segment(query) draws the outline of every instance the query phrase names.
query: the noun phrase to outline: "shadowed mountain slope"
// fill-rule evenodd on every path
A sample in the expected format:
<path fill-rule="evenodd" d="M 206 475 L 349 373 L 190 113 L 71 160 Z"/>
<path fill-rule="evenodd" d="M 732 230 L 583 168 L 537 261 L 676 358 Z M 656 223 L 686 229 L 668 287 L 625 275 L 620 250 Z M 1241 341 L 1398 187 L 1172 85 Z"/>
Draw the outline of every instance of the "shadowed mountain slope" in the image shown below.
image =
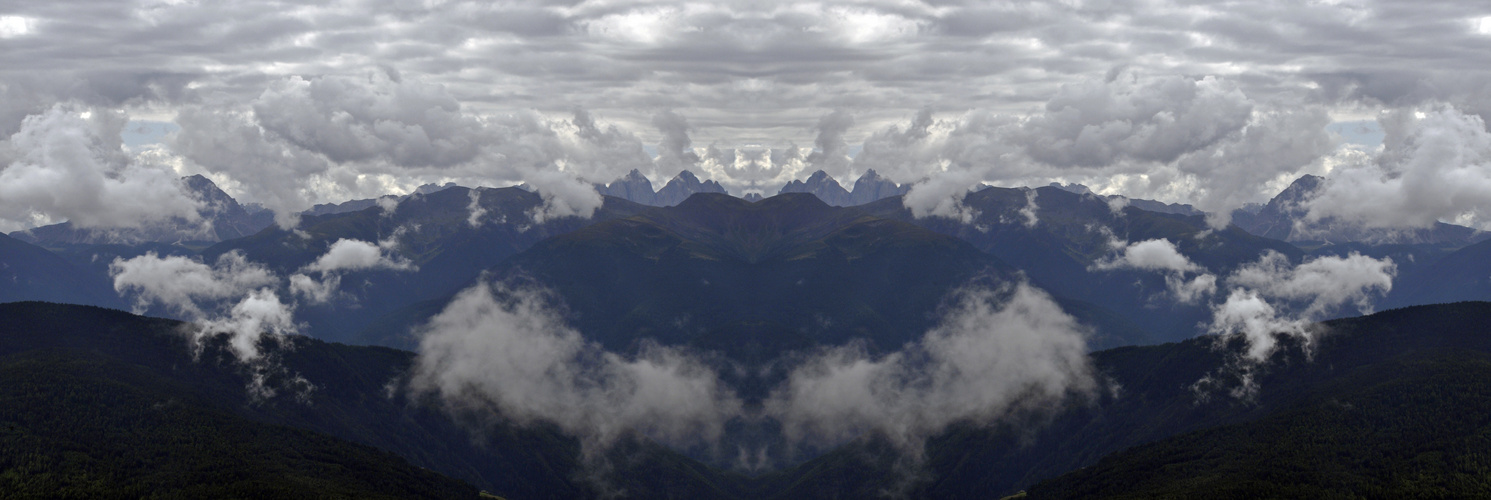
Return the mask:
<path fill-rule="evenodd" d="M 1219 495 L 1223 498 L 1413 495 L 1474 497 L 1485 491 L 1484 471 L 1491 469 L 1491 442 L 1484 439 L 1491 425 L 1487 410 L 1491 397 L 1482 382 L 1491 372 L 1491 304 L 1477 302 L 1414 307 L 1322 323 L 1328 330 L 1308 357 L 1297 342 L 1290 341 L 1264 365 L 1253 369 L 1256 395 L 1241 400 L 1227 394 L 1242 381 L 1221 368 L 1243 348 L 1238 342 L 1217 350 L 1209 337 L 1156 346 L 1127 347 L 1094 353 L 1094 361 L 1110 390 L 1089 406 L 1070 409 L 1049 420 L 1038 419 L 990 428 L 959 428 L 929 441 L 919 478 L 908 491 L 909 498 L 1000 498 L 1071 471 L 1070 475 L 1029 490 L 1036 498 L 1184 498 Z M 872 496 L 905 482 L 904 464 L 886 457 L 883 446 L 868 440 L 763 479 L 776 498 L 831 498 Z M 1198 390 L 1194 383 L 1212 376 L 1211 390 Z"/>
<path fill-rule="evenodd" d="M 576 328 L 614 350 L 630 350 L 642 339 L 719 350 L 740 361 L 765 362 L 786 351 L 864 338 L 872 349 L 894 349 L 918 337 L 936 323 L 938 308 L 949 293 L 969 283 L 1001 288 L 1020 279 L 1016 270 L 966 243 L 902 222 L 875 217 L 858 210 L 831 207 L 810 194 L 785 194 L 754 203 L 725 195 L 697 194 L 676 207 L 650 210 L 632 217 L 605 222 L 543 241 L 494 269 L 496 279 L 532 280 L 555 291 L 569 309 Z M 1090 305 L 1069 301 L 1063 303 L 1074 315 L 1097 327 L 1107 342 L 1134 342 L 1144 335 Z"/>
<path fill-rule="evenodd" d="M 311 327 L 309 334 L 325 339 L 344 340 L 377 320 L 380 314 L 367 311 L 390 311 L 423 301 L 448 296 L 474 280 L 482 271 L 545 238 L 609 219 L 630 215 L 647 207 L 610 197 L 592 218 L 563 217 L 535 224 L 530 214 L 544 203 L 540 195 L 517 188 L 476 189 L 453 187 L 428 194 L 411 196 L 400 203 L 391 215 L 378 207 L 353 212 L 320 216 L 306 216 L 295 232 L 272 228 L 250 237 L 223 242 L 201 252 L 205 262 L 214 262 L 221 254 L 240 250 L 249 260 L 265 264 L 282 275 L 288 275 L 315 261 L 341 238 L 375 242 L 393 239 L 393 252 L 418 267 L 412 271 L 377 270 L 351 272 L 342 276 L 342 296 L 330 304 L 302 307 L 301 312 Z"/>
<path fill-rule="evenodd" d="M 886 199 L 859 208 L 877 216 L 901 220 L 961 239 L 1023 271 L 1054 294 L 1092 303 L 1118 314 L 1156 336 L 1160 340 L 1179 340 L 1201 333 L 1197 325 L 1209 318 L 1209 309 L 1201 305 L 1178 304 L 1165 294 L 1165 276 L 1157 271 L 1093 270 L 1092 265 L 1112 252 L 1110 241 L 1114 236 L 1130 243 L 1159 238 L 1170 240 L 1181 254 L 1220 277 L 1239 266 L 1257 260 L 1265 250 L 1278 251 L 1298 263 L 1305 253 L 1288 243 L 1254 236 L 1234 227 L 1219 231 L 1211 230 L 1202 217 L 1152 212 L 1128 206 L 1115 211 L 1104 198 L 1044 186 L 1033 190 L 990 188 L 967 194 L 962 204 L 976 214 L 969 222 L 943 217 L 915 218 L 899 197 Z M 1033 226 L 1027 213 L 1035 217 Z"/>
<path fill-rule="evenodd" d="M 345 346 L 302 337 L 264 347 L 275 368 L 259 372 L 235 361 L 224 342 L 211 342 L 194 355 L 181 323 L 93 307 L 29 302 L 0 305 L 0 465 L 0 483 L 48 491 L 78 491 L 86 497 L 107 487 L 105 495 L 133 497 L 157 491 L 177 491 L 186 496 L 417 498 L 473 498 L 476 489 L 429 472 L 434 471 L 508 498 L 568 499 L 598 496 L 578 461 L 578 443 L 541 424 L 526 427 L 504 424 L 469 427 L 453 421 L 431 401 L 410 400 L 400 385 L 409 372 L 414 354 L 385 348 Z M 696 478 L 703 467 L 656 446 L 639 442 L 618 450 L 614 487 L 648 498 L 716 498 L 724 496 Z M 278 395 L 265 399 L 253 397 L 249 389 L 258 374 Z"/>
<path fill-rule="evenodd" d="M 114 292 L 105 275 L 100 275 L 78 267 L 48 250 L 5 235 L 0 234 L 0 302 L 12 302 L 32 300 L 120 307 L 125 304 Z"/>

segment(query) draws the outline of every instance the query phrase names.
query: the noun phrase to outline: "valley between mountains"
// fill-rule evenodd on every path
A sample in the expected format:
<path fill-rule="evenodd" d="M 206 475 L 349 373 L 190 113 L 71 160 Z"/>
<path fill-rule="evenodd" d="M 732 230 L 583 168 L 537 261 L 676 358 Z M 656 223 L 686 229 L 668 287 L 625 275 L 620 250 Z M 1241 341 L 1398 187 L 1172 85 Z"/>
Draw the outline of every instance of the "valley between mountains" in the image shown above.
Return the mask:
<path fill-rule="evenodd" d="M 1080 186 L 982 188 L 963 197 L 959 217 L 917 217 L 902 202 L 905 190 L 870 173 L 851 191 L 820 175 L 762 199 L 741 199 L 682 173 L 664 192 L 613 182 L 593 217 L 542 217 L 543 196 L 522 188 L 425 187 L 411 195 L 317 207 L 287 230 L 198 177 L 183 181 L 208 202 L 200 219 L 111 232 L 58 225 L 0 236 L 0 492 L 17 497 L 722 498 L 908 498 L 1463 497 L 1491 491 L 1491 392 L 1491 254 L 1485 234 L 1459 226 L 1396 232 L 1307 219 L 1296 207 L 1320 182 L 1307 175 L 1268 204 L 1237 211 L 1223 230 L 1191 207 L 1093 194 Z"/>

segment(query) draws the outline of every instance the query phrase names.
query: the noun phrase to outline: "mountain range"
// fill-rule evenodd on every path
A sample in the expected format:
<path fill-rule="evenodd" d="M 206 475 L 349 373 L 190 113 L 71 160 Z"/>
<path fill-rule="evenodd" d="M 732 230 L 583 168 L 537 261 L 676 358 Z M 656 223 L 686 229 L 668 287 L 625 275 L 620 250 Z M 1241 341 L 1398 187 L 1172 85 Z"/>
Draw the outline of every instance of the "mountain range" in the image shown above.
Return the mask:
<path fill-rule="evenodd" d="M 932 439 L 912 471 L 878 440 L 869 437 L 797 466 L 756 476 L 711 467 L 641 441 L 616 447 L 607 487 L 639 498 L 832 498 L 872 496 L 893 489 L 910 498 L 997 498 L 1027 489 L 1032 498 L 1209 494 L 1227 497 L 1337 494 L 1474 496 L 1485 489 L 1485 442 L 1491 398 L 1480 381 L 1491 374 L 1491 303 L 1460 303 L 1398 310 L 1323 324 L 1330 333 L 1310 348 L 1288 340 L 1258 375 L 1255 395 L 1241 401 L 1225 394 L 1242 381 L 1222 371 L 1240 345 L 1218 346 L 1210 339 L 1096 352 L 1092 358 L 1107 387 L 1091 403 L 1069 406 L 1035 426 L 955 427 Z M 89 307 L 26 302 L 0 305 L 0 373 L 5 373 L 0 423 L 0 480 L 10 492 L 80 492 L 178 491 L 182 494 L 265 494 L 281 492 L 471 498 L 477 488 L 508 498 L 575 498 L 602 496 L 575 458 L 575 442 L 546 427 L 498 423 L 478 431 L 397 388 L 414 355 L 384 348 L 347 346 L 302 338 L 268 349 L 283 364 L 264 382 L 287 395 L 259 400 L 242 390 L 254 374 L 233 362 L 225 344 L 211 344 L 194 356 L 175 322 Z M 1199 381 L 1219 375 L 1219 386 L 1197 390 Z"/>
<path fill-rule="evenodd" d="M 1465 300 L 1491 300 L 1491 241 L 1470 228 L 1450 225 L 1395 233 L 1307 220 L 1301 207 L 1322 181 L 1308 176 L 1226 229 L 1214 229 L 1194 207 L 1101 196 L 1077 185 L 978 189 L 960 200 L 964 217 L 916 217 L 901 202 L 905 189 L 868 171 L 850 192 L 821 171 L 767 199 L 737 198 L 685 171 L 657 193 L 638 171 L 607 186 L 603 204 L 592 217 L 537 218 L 546 201 L 529 189 L 429 186 L 407 196 L 327 206 L 305 213 L 293 231 L 273 226 L 202 178 L 183 179 L 207 204 L 200 223 L 185 221 L 115 233 L 56 225 L 0 239 L 0 490 L 136 496 L 145 490 L 188 496 L 328 495 L 332 496 L 564 498 L 609 496 L 693 498 L 844 498 L 894 493 L 914 498 L 1226 496 L 1471 496 L 1485 490 L 1489 395 L 1478 386 L 1491 372 L 1490 304 Z M 481 418 L 408 386 L 424 326 L 478 285 L 497 290 L 541 290 L 557 321 L 614 358 L 645 365 L 657 352 L 688 353 L 745 407 L 711 446 L 675 449 L 626 432 L 597 459 L 568 427 L 511 414 Z M 928 437 L 919 455 L 874 430 L 833 446 L 793 448 L 769 406 L 816 356 L 860 353 L 844 373 L 874 373 L 881 362 L 930 363 L 925 347 L 969 290 L 986 290 L 991 301 L 1011 301 L 1023 283 L 1048 293 L 1056 307 L 1080 325 L 1096 385 L 1087 395 L 1000 419 L 962 419 Z M 322 299 L 283 292 L 301 336 L 265 337 L 262 362 L 244 363 L 224 337 L 194 345 L 189 324 L 109 310 L 141 305 L 115 287 L 113 262 L 153 255 L 210 264 L 235 254 L 280 280 L 309 275 L 332 287 Z M 1260 361 L 1241 338 L 1205 335 L 1234 275 L 1267 257 L 1292 267 L 1326 257 L 1391 259 L 1391 290 L 1317 315 L 1340 318 L 1271 337 L 1278 348 Z M 1169 268 L 1115 265 L 1140 242 L 1162 242 Z M 377 262 L 336 269 L 327 259 L 348 241 L 361 242 Z M 1184 300 L 1174 283 L 1207 275 L 1216 286 L 1199 300 Z M 933 383 L 904 373 L 870 388 Z M 181 309 L 158 303 L 140 311 L 151 316 L 181 316 Z M 732 453 L 765 443 L 758 458 Z M 1354 318 L 1360 307 L 1388 311 Z"/>

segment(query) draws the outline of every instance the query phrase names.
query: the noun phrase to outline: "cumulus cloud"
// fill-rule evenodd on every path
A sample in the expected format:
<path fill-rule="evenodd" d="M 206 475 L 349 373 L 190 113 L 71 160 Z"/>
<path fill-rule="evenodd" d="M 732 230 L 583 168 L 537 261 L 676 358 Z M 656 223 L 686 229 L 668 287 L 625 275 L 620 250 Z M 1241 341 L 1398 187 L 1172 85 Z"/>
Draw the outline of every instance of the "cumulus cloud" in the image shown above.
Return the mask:
<path fill-rule="evenodd" d="M 201 305 L 243 296 L 251 291 L 271 286 L 277 282 L 277 276 L 264 266 L 250 262 L 239 252 L 234 251 L 221 255 L 215 264 L 210 266 L 197 260 L 182 256 L 160 257 L 152 252 L 129 259 L 116 259 L 109 267 L 115 290 L 121 294 L 135 294 L 135 313 L 143 313 L 151 304 L 160 304 L 172 312 L 193 320 L 206 319 L 210 311 Z"/>
<path fill-rule="evenodd" d="M 546 198 L 544 206 L 534 213 L 537 223 L 553 217 L 590 216 L 602 203 L 591 182 L 608 180 L 629 169 L 652 165 L 637 137 L 612 125 L 603 127 L 585 110 L 578 110 L 570 122 L 552 122 L 530 112 L 478 117 L 463 107 L 441 87 L 383 71 L 362 77 L 332 75 L 306 79 L 295 77 L 273 82 L 247 106 L 214 102 L 182 109 L 176 120 L 183 130 L 172 138 L 172 147 L 194 166 L 225 178 L 246 197 L 274 210 L 281 227 L 294 227 L 297 213 L 318 202 L 358 197 L 378 197 L 401 185 L 454 180 L 480 185 L 508 185 L 526 182 Z"/>
<path fill-rule="evenodd" d="M 1378 119 L 1386 133 L 1382 152 L 1371 161 L 1357 161 L 1338 166 L 1331 171 L 1322 189 L 1302 206 L 1308 209 L 1307 219 L 1313 222 L 1328 218 L 1368 227 L 1406 227 L 1429 228 L 1441 220 L 1491 230 L 1491 134 L 1480 116 L 1466 114 L 1452 107 L 1442 106 L 1421 111 L 1407 109 L 1384 114 Z"/>
<path fill-rule="evenodd" d="M 225 338 L 228 351 L 247 371 L 250 379 L 246 388 L 255 399 L 273 398 L 280 389 L 289 389 L 302 401 L 316 387 L 297 374 L 288 373 L 265 348 L 268 339 L 281 348 L 293 347 L 287 336 L 299 333 L 301 326 L 293 320 L 294 305 L 283 302 L 277 291 L 279 278 L 265 267 L 248 261 L 237 251 L 223 254 L 212 267 L 193 259 L 177 256 L 160 257 L 153 252 L 129 259 L 116 258 L 109 266 L 115 289 L 122 295 L 134 294 L 136 312 L 141 313 L 152 304 L 159 304 L 192 323 L 183 329 L 190 337 L 195 355 L 200 355 L 212 339 Z M 285 375 L 280 386 L 268 385 L 269 377 L 275 374 Z"/>
<path fill-rule="evenodd" d="M 550 298 L 540 291 L 479 284 L 462 292 L 418 332 L 421 344 L 410 385 L 417 393 L 435 393 L 452 412 L 471 413 L 496 421 L 551 423 L 581 440 L 586 458 L 594 461 L 614 441 L 626 435 L 639 435 L 675 446 L 713 442 L 721 436 L 726 422 L 740 414 L 741 403 L 730 390 L 722 386 L 713 370 L 683 350 L 649 344 L 633 359 L 605 351 L 567 326 L 550 306 Z"/>
<path fill-rule="evenodd" d="M 1193 304 L 1216 291 L 1216 276 L 1210 273 L 1203 267 L 1194 263 L 1180 252 L 1170 240 L 1161 238 L 1126 244 L 1118 239 L 1111 240 L 1109 245 L 1115 252 L 1096 261 L 1090 267 L 1095 270 L 1133 269 L 1165 273 L 1167 289 L 1177 302 L 1185 304 Z M 1186 274 L 1193 274 L 1193 278 L 1186 279 Z"/>
<path fill-rule="evenodd" d="M 1342 257 L 1329 256 L 1316 258 L 1293 267 L 1281 253 L 1268 251 L 1256 262 L 1239 268 L 1227 278 L 1228 284 L 1257 290 L 1266 296 L 1304 304 L 1304 309 L 1300 311 L 1303 316 L 1313 318 L 1326 314 L 1343 305 L 1353 305 L 1363 314 L 1370 313 L 1372 294 L 1390 292 L 1397 265 L 1389 258 L 1375 259 L 1355 253 Z"/>
<path fill-rule="evenodd" d="M 671 178 L 680 171 L 694 167 L 701 159 L 694 151 L 691 146 L 692 142 L 689 136 L 690 127 L 686 118 L 668 109 L 653 116 L 652 123 L 664 136 L 658 145 L 658 155 L 656 162 L 662 176 Z"/>
<path fill-rule="evenodd" d="M 1135 196 L 1185 199 L 1214 214 L 1211 224 L 1225 228 L 1231 210 L 1273 194 L 1264 188 L 1308 168 L 1317 168 L 1336 145 L 1325 127 L 1330 121 L 1324 108 L 1265 106 L 1246 96 L 1232 80 L 1216 77 L 1191 77 L 1128 71 L 1062 86 L 1037 112 L 1021 117 L 974 110 L 955 120 L 936 122 L 925 112 L 916 116 L 903 133 L 895 124 L 866 141 L 866 164 L 880 166 L 903 182 L 916 182 L 919 197 L 906 199 L 906 206 L 917 213 L 947 215 L 967 192 L 945 186 L 983 182 L 1006 185 L 1041 185 L 1058 180 L 1081 180 L 1099 188 Z M 951 176 L 951 182 L 936 179 Z"/>
<path fill-rule="evenodd" d="M 133 161 L 125 156 L 119 135 L 127 120 L 122 114 L 105 110 L 56 105 L 39 114 L 26 116 L 17 132 L 0 145 L 0 228 L 18 229 L 66 221 L 80 227 L 131 227 L 175 217 L 198 221 L 201 203 L 187 192 L 176 172 L 166 167 Z"/>
<path fill-rule="evenodd" d="M 1240 267 L 1227 277 L 1226 283 L 1231 289 L 1225 302 L 1213 306 L 1213 320 L 1209 330 L 1225 339 L 1240 335 L 1247 343 L 1245 361 L 1255 363 L 1266 361 L 1276 348 L 1275 334 L 1291 335 L 1302 341 L 1308 350 L 1317 334 L 1309 325 L 1349 304 L 1363 314 L 1370 314 L 1372 296 L 1387 293 L 1391 288 L 1396 266 L 1390 258 L 1376 259 L 1354 253 L 1346 257 L 1324 256 L 1293 266 L 1284 255 L 1269 250 L 1256 262 Z"/>
<path fill-rule="evenodd" d="M 333 243 L 325 253 L 289 277 L 289 285 L 292 294 L 302 296 L 314 303 L 325 303 L 336 297 L 341 281 L 341 275 L 346 272 L 380 269 L 399 271 L 417 270 L 411 262 L 390 252 L 396 245 L 396 237 L 403 232 L 398 230 L 393 237 L 377 244 L 359 240 L 342 238 Z M 317 280 L 310 277 L 309 273 L 318 273 L 322 279 Z"/>
<path fill-rule="evenodd" d="M 1087 354 L 1087 330 L 1068 315 L 1045 293 L 1023 282 L 1007 292 L 1009 297 L 1000 303 L 997 292 L 981 289 L 962 290 L 941 323 L 919 340 L 876 360 L 860 346 L 852 345 L 829 349 L 794 368 L 784 386 L 775 390 L 765 404 L 766 414 L 780 421 L 788 441 L 835 445 L 870 434 L 882 436 L 912 458 L 920 457 L 925 441 L 955 423 L 991 424 L 1028 412 L 1052 409 L 1072 397 L 1091 393 L 1097 386 Z"/>
<path fill-rule="evenodd" d="M 484 127 L 478 119 L 463 112 L 460 104 L 439 85 L 404 80 L 395 72 L 374 72 L 365 77 L 328 76 L 310 79 L 292 77 L 273 83 L 253 104 L 254 116 L 261 127 L 304 149 L 320 153 L 337 163 L 383 159 L 401 166 L 449 166 L 475 159 L 484 140 Z"/>
<path fill-rule="evenodd" d="M 847 111 L 840 109 L 821 116 L 814 129 L 817 133 L 814 143 L 815 150 L 807 155 L 806 162 L 815 170 L 823 170 L 833 176 L 841 176 L 848 173 L 848 168 L 852 161 L 848 155 L 848 144 L 844 135 L 854 123 L 853 116 Z"/>
<path fill-rule="evenodd" d="M 411 263 L 397 256 L 389 255 L 381 245 L 359 240 L 343 238 L 333 243 L 326 252 L 304 268 L 305 271 L 329 272 L 338 271 L 357 271 L 380 268 L 398 270 L 406 270 L 412 267 Z"/>
<path fill-rule="evenodd" d="M 1126 72 L 1110 78 L 1066 85 L 1047 102 L 1042 113 L 1033 116 L 1014 132 L 1030 156 L 1037 161 L 1057 167 L 1101 167 L 1127 160 L 1170 163 L 1187 153 L 1205 148 L 1242 129 L 1248 123 L 1254 105 L 1241 91 L 1224 80 L 1208 77 L 1199 80 L 1180 76 L 1141 77 L 1138 73 Z"/>

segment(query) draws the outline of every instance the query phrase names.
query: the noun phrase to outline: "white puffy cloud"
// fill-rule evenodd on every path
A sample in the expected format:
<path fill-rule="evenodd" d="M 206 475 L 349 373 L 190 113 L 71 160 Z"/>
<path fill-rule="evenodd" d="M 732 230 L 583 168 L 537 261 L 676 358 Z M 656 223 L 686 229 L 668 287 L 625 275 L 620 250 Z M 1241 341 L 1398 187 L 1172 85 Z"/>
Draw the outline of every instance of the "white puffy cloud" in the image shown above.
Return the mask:
<path fill-rule="evenodd" d="M 1127 72 L 1102 81 L 1088 81 L 1064 86 L 1046 104 L 1041 113 L 1033 116 L 1016 131 L 1015 142 L 1023 145 L 1032 159 L 1055 167 L 1104 167 L 1127 160 L 1170 164 L 1186 153 L 1203 149 L 1242 129 L 1249 121 L 1254 105 L 1239 89 L 1224 80 L 1212 77 L 1197 79 L 1179 76 L 1144 77 Z"/>
<path fill-rule="evenodd" d="M 312 303 L 325 303 L 338 296 L 342 273 L 378 269 L 401 271 L 416 270 L 414 264 L 390 251 L 396 246 L 396 238 L 404 232 L 402 227 L 392 237 L 377 244 L 359 240 L 342 238 L 333 243 L 324 254 L 288 278 L 291 294 L 304 297 Z M 310 277 L 309 273 L 318 273 L 321 277 L 319 281 Z"/>
<path fill-rule="evenodd" d="M 1094 263 L 1095 268 L 1101 270 L 1127 268 L 1157 271 L 1192 272 L 1205 270 L 1178 251 L 1173 243 L 1167 239 L 1158 238 L 1127 244 L 1116 240 L 1111 243 L 1118 252 Z"/>
<path fill-rule="evenodd" d="M 1322 169 L 1322 158 L 1336 146 L 1326 127 L 1330 121 L 1324 107 L 1264 105 L 1247 96 L 1229 78 L 1195 77 L 1126 71 L 1063 86 L 1038 111 L 1025 115 L 1002 115 L 984 110 L 973 110 L 956 119 L 936 122 L 927 110 L 918 114 L 904 130 L 896 124 L 869 136 L 861 162 L 901 182 L 916 182 L 917 196 L 904 198 L 907 207 L 918 215 L 952 215 L 966 190 L 953 188 L 988 183 L 1000 185 L 1043 185 L 1052 181 L 1075 180 L 1124 195 L 1183 199 L 1215 214 L 1210 223 L 1225 228 L 1231 209 L 1272 196 L 1271 186 L 1306 169 Z"/>
<path fill-rule="evenodd" d="M 387 254 L 381 245 L 359 240 L 343 238 L 333 243 L 326 252 L 304 268 L 303 271 L 315 271 L 324 273 L 339 271 L 359 271 L 373 269 L 383 269 L 404 270 L 412 268 L 412 263 L 399 257 Z"/>
<path fill-rule="evenodd" d="M 1203 267 L 1194 263 L 1180 252 L 1170 240 L 1162 238 L 1126 244 L 1118 239 L 1111 240 L 1109 245 L 1116 252 L 1094 262 L 1090 269 L 1098 270 L 1133 269 L 1151 271 L 1158 271 L 1164 273 L 1168 292 L 1181 304 L 1193 304 L 1216 292 L 1216 276 L 1210 273 Z M 1186 274 L 1194 274 L 1193 278 L 1187 279 Z"/>
<path fill-rule="evenodd" d="M 1352 304 L 1363 314 L 1371 312 L 1371 293 L 1385 293 L 1391 290 L 1396 266 L 1390 258 L 1374 259 L 1353 252 L 1346 257 L 1326 256 L 1308 260 L 1296 266 L 1289 263 L 1287 258 L 1280 253 L 1268 251 L 1256 262 L 1239 268 L 1227 278 L 1228 284 L 1253 289 L 1268 297 L 1307 304 L 1300 313 L 1305 317 L 1315 318 L 1343 305 Z"/>
<path fill-rule="evenodd" d="M 226 337 L 228 350 L 250 372 L 249 393 L 256 398 L 274 397 L 278 388 L 266 385 L 267 375 L 285 370 L 263 350 L 265 338 L 272 337 L 283 347 L 287 336 L 299 333 L 300 325 L 293 320 L 294 305 L 283 302 L 278 295 L 279 277 L 265 267 L 248 261 L 237 251 L 223 254 L 213 266 L 180 256 L 161 257 L 152 253 L 128 259 L 116 259 L 110 267 L 115 289 L 122 295 L 134 294 L 137 313 L 152 304 L 160 304 L 193 324 L 184 330 L 189 334 L 196 353 L 200 354 L 210 339 Z M 303 398 L 315 387 L 293 373 L 284 386 Z"/>
<path fill-rule="evenodd" d="M 80 227 L 133 227 L 174 217 L 197 221 L 201 202 L 190 195 L 179 180 L 179 174 L 169 168 L 133 161 L 125 156 L 119 137 L 126 121 L 122 115 L 106 110 L 56 105 L 39 114 L 27 116 L 16 133 L 0 144 L 0 229 L 18 229 L 66 221 Z"/>
<path fill-rule="evenodd" d="M 152 304 L 161 304 L 171 311 L 193 320 L 205 319 L 209 313 L 201 304 L 239 297 L 259 288 L 272 286 L 278 279 L 273 272 L 262 266 L 249 261 L 237 251 L 222 254 L 212 267 L 192 258 L 180 256 L 169 256 L 162 258 L 152 252 L 129 259 L 117 259 L 109 266 L 115 290 L 121 294 L 135 294 L 135 312 L 141 313 Z"/>
<path fill-rule="evenodd" d="M 1440 221 L 1467 225 L 1481 229 L 1491 229 L 1491 134 L 1480 116 L 1466 114 L 1452 107 L 1443 106 L 1420 111 L 1408 109 L 1385 114 L 1379 118 L 1386 134 L 1382 151 L 1373 161 L 1357 161 L 1338 166 L 1330 172 L 1324 186 L 1314 197 L 1303 204 L 1308 210 L 1307 219 L 1313 221 L 1329 218 L 1366 227 L 1405 227 L 1428 228 Z"/>
<path fill-rule="evenodd" d="M 479 284 L 458 294 L 444 310 L 418 331 L 420 342 L 411 385 L 418 393 L 436 393 L 450 410 L 519 423 L 548 422 L 581 439 L 587 459 L 594 459 L 619 437 L 632 433 L 676 445 L 712 442 L 722 435 L 725 422 L 739 415 L 741 404 L 731 391 L 721 385 L 714 371 L 682 350 L 648 345 L 633 359 L 605 351 L 584 339 L 550 308 L 545 294 L 535 291 Z"/>
<path fill-rule="evenodd" d="M 307 80 L 296 76 L 275 82 L 253 103 L 254 116 L 261 127 L 298 146 L 322 154 L 335 163 L 383 159 L 401 167 L 449 166 L 470 161 L 476 157 L 485 138 L 484 127 L 480 120 L 463 112 L 460 104 L 439 85 L 404 80 L 394 72 L 375 72 L 364 78 L 328 76 Z"/>
<path fill-rule="evenodd" d="M 1237 334 L 1247 342 L 1246 362 L 1261 363 L 1273 353 L 1276 345 L 1275 334 L 1292 335 L 1303 341 L 1307 349 L 1312 345 L 1316 332 L 1309 325 L 1349 304 L 1364 314 L 1371 313 L 1371 300 L 1375 294 L 1386 294 L 1391 289 L 1396 266 L 1390 258 L 1376 259 L 1354 253 L 1346 257 L 1324 256 L 1293 266 L 1284 255 L 1268 250 L 1258 261 L 1238 268 L 1225 279 L 1230 290 L 1226 302 L 1213 306 L 1213 320 L 1209 330 L 1225 339 Z"/>
<path fill-rule="evenodd" d="M 872 433 L 883 436 L 912 458 L 920 457 L 925 440 L 955 423 L 989 425 L 1026 412 L 1052 409 L 1074 395 L 1090 394 L 1097 386 L 1087 354 L 1087 331 L 1043 292 L 1022 282 L 999 305 L 994 291 L 965 289 L 939 325 L 903 349 L 873 360 L 861 347 L 850 345 L 827 350 L 794 368 L 785 386 L 776 389 L 765 404 L 766 414 L 779 420 L 789 441 L 834 445 Z"/>

